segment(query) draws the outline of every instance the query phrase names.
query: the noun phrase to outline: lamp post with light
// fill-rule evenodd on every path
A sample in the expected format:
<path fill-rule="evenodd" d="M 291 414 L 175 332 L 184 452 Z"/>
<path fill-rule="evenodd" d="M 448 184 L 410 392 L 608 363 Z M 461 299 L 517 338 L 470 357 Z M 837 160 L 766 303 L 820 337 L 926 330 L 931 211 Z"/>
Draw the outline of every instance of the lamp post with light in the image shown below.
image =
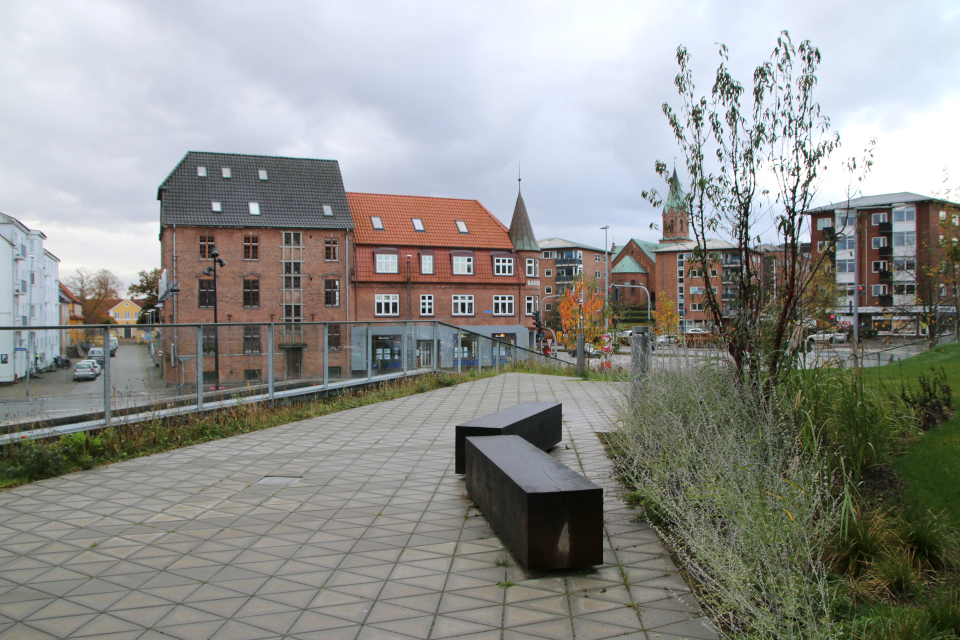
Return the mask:
<path fill-rule="evenodd" d="M 605 315 L 605 329 L 609 329 L 609 292 L 610 288 L 609 279 L 609 263 L 608 256 L 609 246 L 607 241 L 609 225 L 600 228 L 605 231 L 604 253 L 605 275 L 605 295 L 604 299 L 605 303 L 604 307 Z"/>
<path fill-rule="evenodd" d="M 217 312 L 218 307 L 217 290 L 217 270 L 218 264 L 221 268 L 226 266 L 226 262 L 220 258 L 219 252 L 214 245 L 209 253 L 209 257 L 214 261 L 212 267 L 208 267 L 204 270 L 203 275 L 213 277 L 213 299 L 214 321 L 214 344 L 215 366 L 215 381 L 214 390 L 219 390 L 219 355 L 218 334 L 217 325 L 218 321 Z"/>

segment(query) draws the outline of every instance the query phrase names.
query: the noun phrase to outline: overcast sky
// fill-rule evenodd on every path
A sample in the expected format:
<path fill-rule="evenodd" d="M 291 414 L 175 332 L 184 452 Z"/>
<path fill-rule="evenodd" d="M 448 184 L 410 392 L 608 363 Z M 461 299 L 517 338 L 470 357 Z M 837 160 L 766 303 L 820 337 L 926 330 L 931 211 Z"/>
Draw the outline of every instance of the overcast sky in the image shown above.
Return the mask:
<path fill-rule="evenodd" d="M 61 278 L 78 268 L 109 268 L 129 283 L 139 270 L 159 266 L 157 187 L 188 150 L 337 159 L 348 190 L 477 199 L 508 225 L 516 196 L 518 163 L 522 169 L 524 198 L 538 237 L 558 236 L 602 247 L 604 225 L 610 225 L 610 240 L 659 237 L 648 226 L 661 215 L 641 199 L 641 190 L 664 186 L 653 170 L 657 158 L 671 163 L 678 152 L 660 108 L 664 101 L 674 103 L 675 49 L 682 43 L 690 49 L 701 89 L 707 90 L 718 61 L 716 43 L 727 43 L 738 78 L 749 83 L 753 68 L 768 57 L 782 28 L 797 42 L 810 38 L 822 51 L 818 97 L 843 141 L 818 204 L 842 199 L 848 179 L 840 170 L 840 160 L 860 153 L 868 138 L 877 137 L 876 167 L 862 187 L 865 194 L 909 191 L 929 195 L 942 188 L 943 170 L 953 168 L 953 185 L 960 184 L 954 150 L 960 147 L 960 4 L 955 1 L 659 2 L 401 2 L 104 1 L 0 0 L 0 210 L 46 233 L 48 248 L 61 259 Z"/>

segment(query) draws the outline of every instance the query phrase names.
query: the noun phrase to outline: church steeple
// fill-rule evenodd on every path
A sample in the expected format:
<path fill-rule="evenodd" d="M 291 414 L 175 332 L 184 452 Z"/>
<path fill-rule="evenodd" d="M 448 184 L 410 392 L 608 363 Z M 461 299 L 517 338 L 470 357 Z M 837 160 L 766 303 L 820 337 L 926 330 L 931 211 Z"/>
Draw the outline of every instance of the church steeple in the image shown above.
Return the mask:
<path fill-rule="evenodd" d="M 668 181 L 669 191 L 662 215 L 663 222 L 662 227 L 663 236 L 660 243 L 689 241 L 689 217 L 686 208 L 685 195 L 682 190 L 675 167 L 673 173 Z"/>
<path fill-rule="evenodd" d="M 518 186 L 518 195 L 508 235 L 516 251 L 539 251 L 539 247 L 536 240 L 526 209 L 521 193 Z"/>

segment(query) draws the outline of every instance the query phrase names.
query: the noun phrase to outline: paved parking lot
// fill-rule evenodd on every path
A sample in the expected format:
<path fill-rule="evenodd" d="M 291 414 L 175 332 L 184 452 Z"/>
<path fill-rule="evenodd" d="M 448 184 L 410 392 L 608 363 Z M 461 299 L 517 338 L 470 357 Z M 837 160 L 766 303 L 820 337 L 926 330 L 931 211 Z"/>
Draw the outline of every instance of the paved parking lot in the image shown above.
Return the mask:
<path fill-rule="evenodd" d="M 0 494 L 0 638 L 220 639 L 457 638 L 484 639 L 559 638 L 635 638 L 668 640 L 717 637 L 698 614 L 696 602 L 654 532 L 625 506 L 596 432 L 610 429 L 616 387 L 611 384 L 550 376 L 509 374 L 40 482 Z M 552 454 L 605 487 L 605 563 L 588 571 L 530 573 L 517 566 L 480 513 L 470 505 L 461 477 L 453 473 L 453 428 L 456 423 L 524 401 L 563 401 L 564 441 Z"/>

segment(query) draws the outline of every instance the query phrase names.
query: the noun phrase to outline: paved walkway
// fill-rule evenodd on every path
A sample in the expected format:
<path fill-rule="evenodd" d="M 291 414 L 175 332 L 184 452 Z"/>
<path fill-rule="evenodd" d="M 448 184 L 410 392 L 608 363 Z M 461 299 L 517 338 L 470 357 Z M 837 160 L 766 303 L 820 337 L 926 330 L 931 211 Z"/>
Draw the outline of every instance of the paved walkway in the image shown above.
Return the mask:
<path fill-rule="evenodd" d="M 716 638 L 697 613 L 695 600 L 652 530 L 624 505 L 596 433 L 610 429 L 612 385 L 551 376 L 509 374 L 40 482 L 0 494 L 0 638 L 213 639 L 270 639 L 468 638 L 474 640 L 536 638 Z M 564 402 L 564 440 L 552 454 L 605 487 L 605 564 L 584 572 L 528 573 L 518 566 L 466 495 L 462 478 L 453 473 L 453 424 L 515 404 L 532 400 Z"/>

